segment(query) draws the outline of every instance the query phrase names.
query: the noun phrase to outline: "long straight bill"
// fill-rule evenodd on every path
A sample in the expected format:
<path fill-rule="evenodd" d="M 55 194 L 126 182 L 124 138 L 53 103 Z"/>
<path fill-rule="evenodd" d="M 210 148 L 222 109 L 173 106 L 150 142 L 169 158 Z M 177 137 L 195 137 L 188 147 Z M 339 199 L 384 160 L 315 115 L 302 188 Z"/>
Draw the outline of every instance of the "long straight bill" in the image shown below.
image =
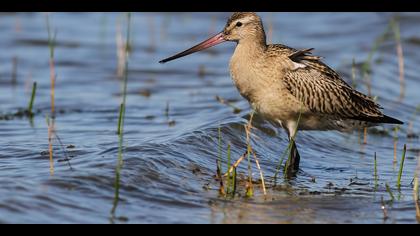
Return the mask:
<path fill-rule="evenodd" d="M 216 35 L 191 48 L 177 54 L 168 58 L 159 61 L 159 63 L 165 63 L 191 54 L 197 52 L 211 47 L 226 41 L 223 37 L 223 33 L 220 33 Z"/>

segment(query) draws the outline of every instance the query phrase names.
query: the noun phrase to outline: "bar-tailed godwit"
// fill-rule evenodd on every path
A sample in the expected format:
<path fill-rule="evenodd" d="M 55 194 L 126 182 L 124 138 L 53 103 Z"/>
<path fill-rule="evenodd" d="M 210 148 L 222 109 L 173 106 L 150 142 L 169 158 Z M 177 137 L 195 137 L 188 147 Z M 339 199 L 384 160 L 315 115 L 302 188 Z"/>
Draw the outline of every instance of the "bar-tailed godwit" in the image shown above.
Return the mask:
<path fill-rule="evenodd" d="M 403 124 L 401 121 L 385 115 L 380 111 L 381 107 L 369 97 L 357 91 L 350 86 L 332 69 L 322 62 L 320 57 L 312 55 L 313 48 L 299 50 L 280 44 L 266 44 L 266 36 L 261 19 L 258 15 L 252 12 L 236 12 L 228 20 L 222 32 L 187 50 L 159 62 L 164 63 L 216 45 L 226 41 L 236 42 L 236 47 L 230 62 L 230 74 L 239 92 L 250 104 L 254 111 L 266 119 L 279 125 L 285 129 L 291 143 L 291 158 L 288 167 L 294 173 L 299 169 L 300 156 L 295 143 L 296 130 L 333 130 L 346 131 L 374 126 L 380 123 Z"/>

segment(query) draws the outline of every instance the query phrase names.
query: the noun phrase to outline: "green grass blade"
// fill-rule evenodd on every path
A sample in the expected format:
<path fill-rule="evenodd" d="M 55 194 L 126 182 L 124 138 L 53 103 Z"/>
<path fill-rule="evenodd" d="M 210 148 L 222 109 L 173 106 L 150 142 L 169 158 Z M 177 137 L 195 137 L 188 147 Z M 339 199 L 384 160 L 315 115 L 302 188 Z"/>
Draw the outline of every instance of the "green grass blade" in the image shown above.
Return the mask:
<path fill-rule="evenodd" d="M 390 187 L 388 183 L 386 183 L 386 190 L 389 194 L 391 198 L 391 201 L 394 201 L 395 198 Z"/>
<path fill-rule="evenodd" d="M 28 113 L 31 118 L 33 115 L 33 107 L 36 94 L 37 86 L 37 82 L 34 82 L 33 84 L 31 97 L 28 107 Z"/>
<path fill-rule="evenodd" d="M 378 185 L 378 179 L 377 164 L 377 156 L 375 151 L 374 158 L 374 173 L 375 187 L 375 191 Z"/>
<path fill-rule="evenodd" d="M 401 185 L 401 180 L 403 172 L 404 164 L 406 153 L 406 144 L 404 144 L 403 152 L 401 160 L 399 172 L 398 177 L 397 184 L 397 188 L 400 189 Z"/>

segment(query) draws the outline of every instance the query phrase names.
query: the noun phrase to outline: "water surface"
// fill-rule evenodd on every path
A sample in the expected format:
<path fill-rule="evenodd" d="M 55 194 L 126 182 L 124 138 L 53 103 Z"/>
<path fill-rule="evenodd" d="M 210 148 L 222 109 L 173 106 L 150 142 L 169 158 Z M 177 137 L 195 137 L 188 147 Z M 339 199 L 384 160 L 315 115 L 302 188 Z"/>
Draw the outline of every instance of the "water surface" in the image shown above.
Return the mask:
<path fill-rule="evenodd" d="M 297 177 L 289 182 L 280 177 L 277 187 L 268 189 L 268 196 L 264 196 L 259 186 L 255 186 L 255 197 L 244 198 L 244 188 L 239 188 L 238 196 L 232 200 L 218 196 L 218 183 L 214 178 L 218 153 L 218 128 L 221 127 L 223 154 L 225 159 L 227 143 L 232 143 L 232 159 L 237 160 L 246 149 L 245 123 L 250 106 L 240 96 L 229 77 L 228 63 L 235 44 L 230 43 L 163 65 L 156 63 L 161 59 L 187 48 L 217 32 L 224 26 L 229 13 L 133 13 L 132 18 L 132 51 L 129 62 L 128 90 L 120 196 L 115 215 L 110 214 L 114 198 L 115 171 L 118 155 L 118 138 L 116 134 L 122 82 L 116 75 L 117 69 L 116 33 L 118 24 L 124 33 L 126 15 L 117 13 L 54 13 L 49 17 L 57 33 L 57 42 L 55 54 L 57 78 L 56 89 L 56 132 L 62 143 L 54 141 L 54 175 L 50 174 L 48 151 L 48 130 L 46 118 L 50 111 L 49 53 L 44 13 L 0 14 L 0 43 L 2 50 L 0 57 L 0 116 L 11 115 L 11 119 L 0 119 L 0 223 L 312 223 L 416 223 L 412 184 L 420 146 L 417 138 L 408 139 L 406 134 L 419 134 L 420 127 L 414 112 L 420 101 L 418 72 L 420 41 L 418 26 L 420 13 L 261 13 L 270 40 L 297 48 L 315 48 L 315 54 L 325 57 L 324 61 L 339 72 L 351 84 L 352 59 L 356 61 L 358 73 L 373 46 L 375 39 L 382 34 L 393 16 L 399 20 L 404 55 L 406 88 L 404 99 L 400 101 L 399 73 L 395 42 L 392 37 L 384 42 L 373 56 L 371 84 L 373 93 L 388 114 L 407 122 L 396 134 L 389 124 L 369 132 L 366 145 L 362 143 L 360 133 L 316 132 L 300 132 L 297 139 L 302 157 L 301 170 Z M 252 146 L 258 154 L 266 180 L 271 181 L 281 155 L 288 145 L 285 131 L 256 119 Z M 33 80 L 39 84 L 34 108 L 36 113 L 32 123 L 27 117 L 12 116 L 28 105 Z M 395 186 L 403 144 L 408 148 L 400 192 Z M 236 115 L 232 108 L 218 102 L 216 96 L 230 100 L 243 111 Z M 13 58 L 17 58 L 17 84 L 12 85 Z M 357 72 L 357 89 L 366 93 L 367 87 Z M 376 151 L 379 179 L 376 186 L 374 175 L 374 155 Z M 393 162 L 395 134 L 397 141 L 398 164 Z M 385 184 L 390 186 L 396 199 L 391 203 Z M 238 171 L 247 174 L 247 165 L 243 162 Z M 259 173 L 253 164 L 253 179 L 259 179 Z M 389 217 L 384 220 L 383 201 Z"/>

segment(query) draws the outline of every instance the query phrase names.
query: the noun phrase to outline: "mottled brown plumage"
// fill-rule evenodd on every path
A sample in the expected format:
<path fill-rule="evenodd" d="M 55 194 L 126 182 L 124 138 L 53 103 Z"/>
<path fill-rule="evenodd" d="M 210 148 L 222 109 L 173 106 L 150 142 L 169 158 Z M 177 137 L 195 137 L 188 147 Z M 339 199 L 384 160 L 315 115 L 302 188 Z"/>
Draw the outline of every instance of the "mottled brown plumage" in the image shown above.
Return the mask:
<path fill-rule="evenodd" d="M 267 45 L 263 24 L 259 16 L 252 12 L 235 12 L 228 20 L 224 29 L 221 33 L 198 45 L 160 62 L 166 62 L 215 45 L 224 41 L 232 41 L 237 43 L 236 47 L 230 62 L 230 70 L 231 76 L 241 95 L 248 100 L 253 109 L 265 118 L 282 126 L 287 132 L 292 143 L 292 160 L 290 165 L 296 171 L 299 165 L 299 155 L 294 141 L 296 130 L 335 130 L 344 131 L 376 125 L 378 123 L 385 123 L 402 124 L 402 122 L 383 114 L 379 105 L 369 97 L 357 91 L 350 86 L 333 70 L 321 61 L 321 57 L 312 55 L 313 48 L 298 50 L 281 44 Z"/>
<path fill-rule="evenodd" d="M 261 20 L 255 13 L 234 13 L 228 21 L 224 31 L 230 40 L 238 42 L 230 66 L 232 77 L 240 92 L 253 106 L 257 112 L 261 111 L 266 118 L 277 121 L 285 127 L 289 134 L 294 134 L 297 118 L 301 113 L 302 117 L 297 129 L 312 130 L 328 130 L 335 129 L 343 131 L 361 127 L 370 126 L 380 123 L 396 123 L 401 124 L 402 122 L 384 115 L 381 111 L 381 107 L 369 97 L 355 90 L 350 86 L 333 70 L 321 61 L 321 57 L 312 55 L 312 49 L 297 50 L 280 44 L 268 45 L 264 42 L 265 36 Z M 245 24 L 239 30 L 235 26 L 238 22 Z M 273 109 L 267 109 L 265 104 L 270 104 Z M 281 114 L 276 114 L 276 110 L 281 110 Z M 273 93 L 277 100 L 273 101 Z"/>

